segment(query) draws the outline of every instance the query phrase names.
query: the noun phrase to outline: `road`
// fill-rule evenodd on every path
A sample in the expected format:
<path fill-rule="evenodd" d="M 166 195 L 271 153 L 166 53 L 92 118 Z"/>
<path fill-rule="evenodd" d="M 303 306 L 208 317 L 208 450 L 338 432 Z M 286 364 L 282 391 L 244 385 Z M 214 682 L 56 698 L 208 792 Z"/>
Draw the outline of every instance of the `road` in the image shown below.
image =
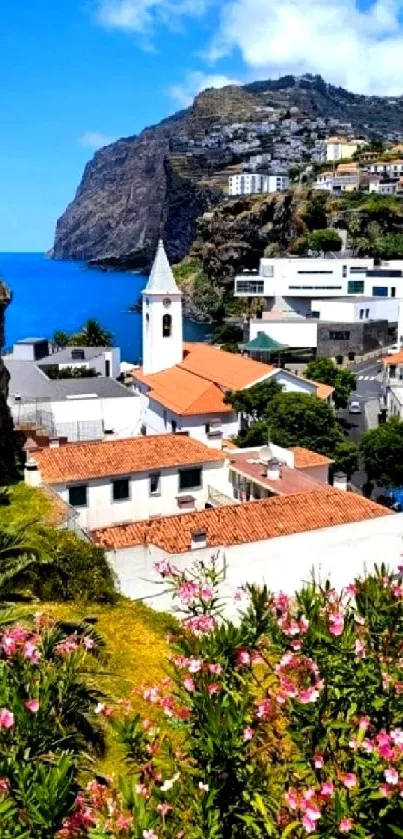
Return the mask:
<path fill-rule="evenodd" d="M 350 400 L 359 402 L 361 406 L 361 414 L 349 414 L 348 409 L 341 412 L 340 421 L 350 440 L 358 443 L 365 431 L 378 425 L 379 399 L 381 392 L 381 381 L 382 361 L 370 360 L 360 363 L 349 369 L 357 376 L 357 390 L 350 395 Z M 361 471 L 354 474 L 352 478 L 352 484 L 361 490 L 366 478 L 366 473 Z"/>

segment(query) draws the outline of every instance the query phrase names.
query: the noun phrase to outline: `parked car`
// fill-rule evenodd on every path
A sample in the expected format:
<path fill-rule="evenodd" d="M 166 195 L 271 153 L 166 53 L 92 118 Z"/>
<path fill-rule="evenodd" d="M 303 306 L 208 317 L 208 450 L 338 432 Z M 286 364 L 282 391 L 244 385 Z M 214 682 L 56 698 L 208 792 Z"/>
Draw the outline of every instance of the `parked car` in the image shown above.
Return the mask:
<path fill-rule="evenodd" d="M 351 401 L 349 404 L 349 414 L 361 414 L 361 405 L 359 401 Z"/>

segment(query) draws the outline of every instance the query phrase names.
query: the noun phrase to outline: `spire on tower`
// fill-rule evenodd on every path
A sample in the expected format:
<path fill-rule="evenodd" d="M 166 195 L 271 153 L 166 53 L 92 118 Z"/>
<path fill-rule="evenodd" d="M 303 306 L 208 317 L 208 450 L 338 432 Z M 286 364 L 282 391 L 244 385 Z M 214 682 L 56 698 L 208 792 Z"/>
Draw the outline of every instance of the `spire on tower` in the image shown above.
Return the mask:
<path fill-rule="evenodd" d="M 154 293 L 163 294 L 180 294 L 180 291 L 176 284 L 174 276 L 167 257 L 162 239 L 160 239 L 148 283 L 143 293 L 150 294 Z"/>

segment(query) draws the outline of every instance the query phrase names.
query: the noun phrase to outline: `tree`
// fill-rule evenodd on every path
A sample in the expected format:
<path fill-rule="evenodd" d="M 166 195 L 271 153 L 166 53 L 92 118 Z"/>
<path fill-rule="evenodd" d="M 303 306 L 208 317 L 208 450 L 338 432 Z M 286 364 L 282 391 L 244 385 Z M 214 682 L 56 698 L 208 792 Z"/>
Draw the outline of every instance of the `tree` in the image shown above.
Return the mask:
<path fill-rule="evenodd" d="M 272 441 L 282 447 L 301 446 L 316 451 L 332 458 L 335 454 L 337 444 L 344 440 L 342 432 L 337 422 L 333 409 L 325 402 L 312 395 L 292 392 L 278 394 L 273 398 L 269 406 L 268 419 L 268 427 Z"/>
<path fill-rule="evenodd" d="M 340 472 L 344 473 L 347 477 L 349 481 L 354 473 L 359 469 L 359 451 L 358 447 L 355 443 L 345 440 L 336 444 L 334 456 L 334 460 L 333 473 Z"/>
<path fill-rule="evenodd" d="M 54 345 L 59 348 L 64 348 L 68 345 L 70 337 L 66 331 L 60 330 L 56 330 L 53 335 L 51 340 Z"/>
<path fill-rule="evenodd" d="M 369 482 L 376 482 L 379 486 L 392 487 L 403 486 L 403 423 L 393 418 L 376 428 L 368 431 L 363 435 L 360 444 L 360 450 Z"/>
<path fill-rule="evenodd" d="M 268 379 L 249 388 L 241 391 L 231 392 L 226 395 L 224 400 L 226 404 L 231 404 L 235 411 L 242 415 L 243 419 L 247 426 L 258 421 L 267 419 L 270 401 L 277 395 L 282 392 L 282 388 L 275 379 Z"/>
<path fill-rule="evenodd" d="M 12 592 L 17 588 L 29 570 L 34 571 L 38 577 L 40 569 L 51 561 L 42 550 L 28 540 L 26 528 L 15 528 L 0 526 L 0 604 Z"/>
<path fill-rule="evenodd" d="M 316 252 L 323 252 L 325 253 L 333 251 L 340 251 L 342 246 L 342 239 L 336 230 L 331 228 L 313 230 L 309 236 L 309 245 L 312 250 Z"/>
<path fill-rule="evenodd" d="M 381 237 L 378 246 L 378 254 L 381 258 L 386 260 L 395 259 L 403 259 L 403 234 L 399 234 L 392 234 Z"/>
<path fill-rule="evenodd" d="M 264 251 L 264 257 L 267 258 L 275 258 L 280 256 L 280 248 L 278 243 L 276 242 L 270 242 L 266 247 Z"/>
<path fill-rule="evenodd" d="M 98 347 L 110 347 L 113 343 L 113 335 L 95 319 L 88 319 L 83 325 L 78 333 L 70 337 L 69 344 L 72 345 Z"/>
<path fill-rule="evenodd" d="M 306 377 L 318 382 L 329 385 L 335 388 L 333 396 L 335 406 L 337 410 L 347 406 L 350 393 L 356 389 L 356 377 L 350 370 L 341 368 L 328 358 L 324 358 L 315 360 L 309 363 L 305 371 Z"/>

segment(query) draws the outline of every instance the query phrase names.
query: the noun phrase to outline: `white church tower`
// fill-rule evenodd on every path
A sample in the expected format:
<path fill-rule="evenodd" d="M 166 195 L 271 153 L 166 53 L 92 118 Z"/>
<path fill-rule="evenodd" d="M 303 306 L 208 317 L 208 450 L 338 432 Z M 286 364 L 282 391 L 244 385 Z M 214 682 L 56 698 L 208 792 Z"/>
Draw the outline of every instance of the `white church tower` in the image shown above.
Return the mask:
<path fill-rule="evenodd" d="M 153 374 L 172 367 L 180 363 L 183 358 L 182 295 L 176 284 L 164 247 L 162 240 L 160 240 L 148 284 L 143 293 L 142 309 L 143 329 L 143 373 L 148 374 Z"/>

